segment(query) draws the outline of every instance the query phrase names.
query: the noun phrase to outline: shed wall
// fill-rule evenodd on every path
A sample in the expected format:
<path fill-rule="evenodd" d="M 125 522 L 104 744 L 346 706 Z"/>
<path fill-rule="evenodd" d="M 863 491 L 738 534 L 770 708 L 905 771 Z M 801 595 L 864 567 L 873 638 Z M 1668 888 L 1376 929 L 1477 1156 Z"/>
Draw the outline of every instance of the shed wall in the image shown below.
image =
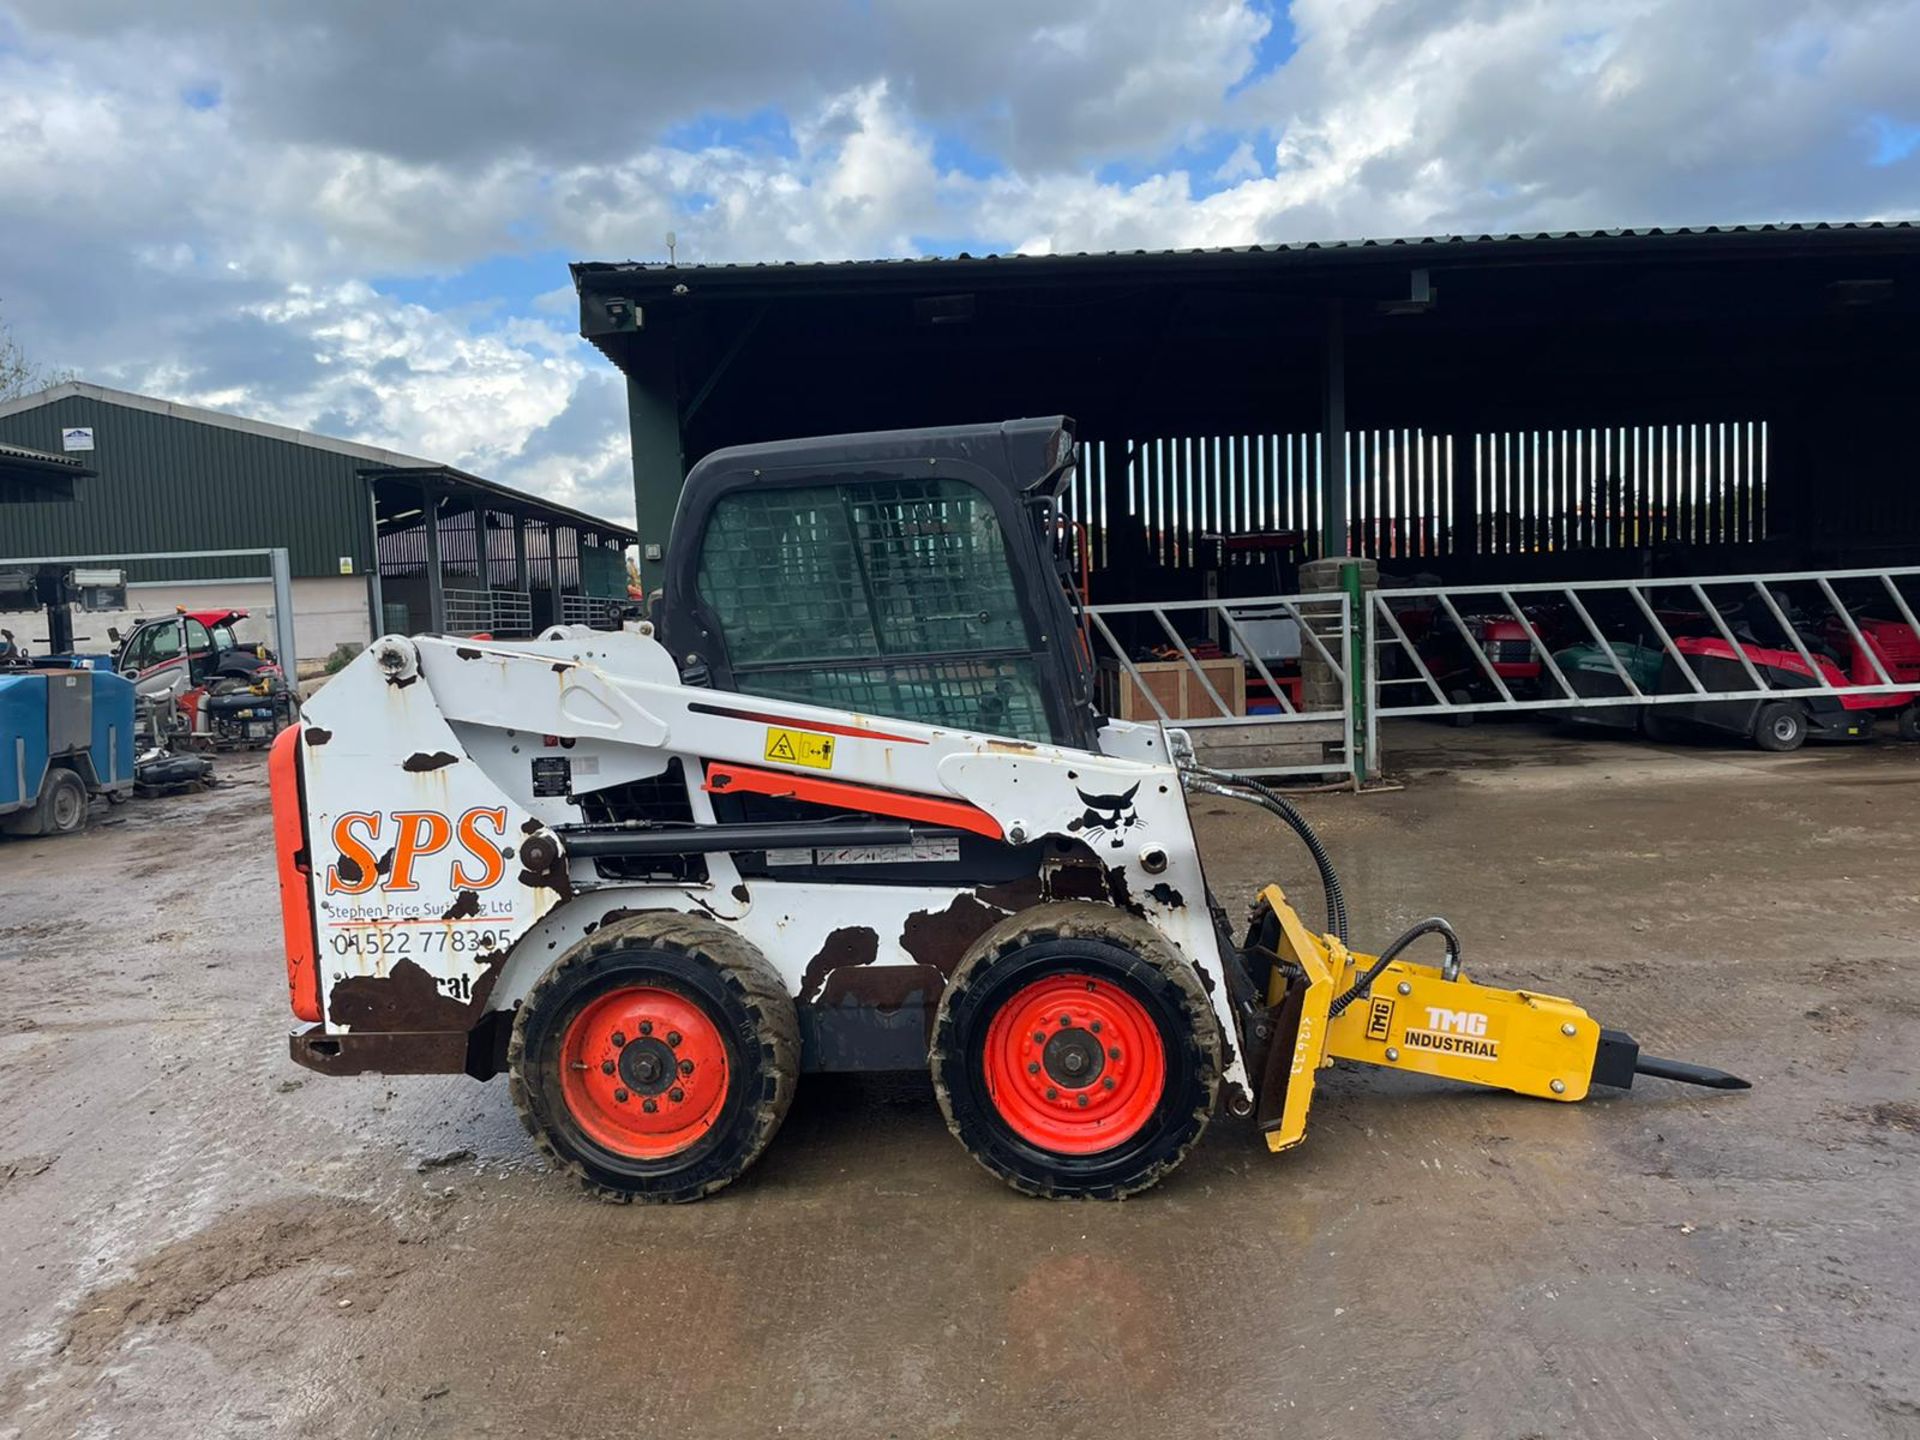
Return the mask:
<path fill-rule="evenodd" d="M 361 576 L 370 562 L 365 491 L 356 474 L 364 459 L 75 395 L 0 419 L 0 439 L 59 453 L 65 427 L 92 426 L 96 448 L 84 456 L 99 475 L 75 481 L 75 502 L 10 505 L 0 516 L 0 555 L 54 555 L 286 547 L 295 577 L 339 576 L 343 556 Z M 242 560 L 217 569 L 212 562 L 128 567 L 133 579 L 181 579 L 262 574 L 262 563 Z"/>

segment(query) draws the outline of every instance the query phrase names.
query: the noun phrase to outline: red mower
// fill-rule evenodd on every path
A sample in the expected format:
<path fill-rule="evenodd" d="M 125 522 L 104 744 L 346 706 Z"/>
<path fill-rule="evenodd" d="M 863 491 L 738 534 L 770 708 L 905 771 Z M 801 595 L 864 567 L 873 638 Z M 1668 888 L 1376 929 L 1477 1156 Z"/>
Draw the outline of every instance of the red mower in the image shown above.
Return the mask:
<path fill-rule="evenodd" d="M 1749 664 L 1769 688 L 1782 691 L 1823 686 L 1914 684 L 1916 689 L 1835 695 L 1819 695 L 1648 706 L 1645 729 L 1656 740 L 1669 725 L 1692 725 L 1739 735 L 1765 751 L 1795 751 L 1809 738 L 1851 740 L 1871 739 L 1875 719 L 1892 713 L 1902 740 L 1920 740 L 1920 646 L 1910 626 L 1888 622 L 1857 622 L 1864 642 L 1880 660 L 1886 679 L 1837 616 L 1823 636 L 1800 635 L 1806 656 L 1797 648 L 1777 648 L 1743 636 L 1737 649 L 1721 637 L 1682 637 L 1673 644 L 1709 691 L 1753 689 Z M 1661 690 L 1680 694 L 1691 688 L 1671 657 L 1663 668 Z M 1827 637 L 1836 629 L 1845 645 L 1832 645 Z"/>
<path fill-rule="evenodd" d="M 1514 697 L 1528 698 L 1541 693 L 1544 670 L 1542 655 L 1528 636 L 1528 624 L 1551 650 L 1565 620 L 1551 607 L 1522 607 L 1526 622 L 1510 613 L 1463 615 L 1458 625 L 1443 611 L 1434 613 L 1424 636 L 1412 637 L 1421 659 L 1454 706 L 1499 699 L 1499 692 L 1489 678 L 1490 670 Z M 1457 726 L 1471 725 L 1475 716 L 1472 711 L 1447 717 Z"/>

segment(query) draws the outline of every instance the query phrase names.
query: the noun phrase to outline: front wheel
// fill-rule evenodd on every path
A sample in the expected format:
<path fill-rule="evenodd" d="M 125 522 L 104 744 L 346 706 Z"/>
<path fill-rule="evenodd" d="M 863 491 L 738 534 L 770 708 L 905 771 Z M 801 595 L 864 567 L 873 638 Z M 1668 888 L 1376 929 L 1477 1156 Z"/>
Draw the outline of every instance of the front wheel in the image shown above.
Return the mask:
<path fill-rule="evenodd" d="M 1805 741 L 1807 734 L 1807 722 L 1803 709 L 1796 702 L 1771 702 L 1761 707 L 1755 721 L 1754 742 L 1762 750 L 1773 752 L 1788 752 L 1798 749 Z"/>
<path fill-rule="evenodd" d="M 1920 706 L 1909 706 L 1899 712 L 1896 722 L 1897 734 L 1902 741 L 1920 741 Z"/>
<path fill-rule="evenodd" d="M 1221 1066 L 1219 1027 L 1196 970 L 1150 924 L 1099 904 L 1053 904 L 1012 916 L 976 941 L 940 997 L 930 1058 L 936 1096 L 951 1130 L 980 1164 L 1020 1191 L 1041 1196 L 1116 1198 L 1151 1187 L 1177 1166 L 1198 1140 L 1214 1110 Z"/>
<path fill-rule="evenodd" d="M 785 1117 L 800 1069 L 795 1006 L 770 964 L 745 940 L 706 920 L 656 913 L 606 928 L 565 955 L 535 984 L 516 1015 L 508 1056 L 512 1097 L 525 1127 L 554 1163 L 604 1199 L 678 1202 L 702 1198 L 736 1179 L 759 1157 Z"/>

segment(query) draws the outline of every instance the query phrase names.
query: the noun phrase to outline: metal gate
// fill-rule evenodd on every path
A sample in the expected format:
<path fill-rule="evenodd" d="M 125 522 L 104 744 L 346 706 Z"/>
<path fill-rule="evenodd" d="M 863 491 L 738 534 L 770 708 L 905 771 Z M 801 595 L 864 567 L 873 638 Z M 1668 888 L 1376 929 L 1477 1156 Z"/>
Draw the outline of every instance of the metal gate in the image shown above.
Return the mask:
<path fill-rule="evenodd" d="M 1326 592 L 1231 600 L 1095 606 L 1086 611 L 1103 712 L 1118 719 L 1157 722 L 1189 731 L 1202 761 L 1222 769 L 1263 776 L 1341 776 L 1353 774 L 1358 757 L 1349 599 L 1343 592 Z"/>
<path fill-rule="evenodd" d="M 101 566 L 148 565 L 163 562 L 177 567 L 177 562 L 209 562 L 205 567 L 207 579 L 225 586 L 261 584 L 271 586 L 272 602 L 270 617 L 273 626 L 276 650 L 289 678 L 293 677 L 297 657 L 289 555 L 284 547 L 259 548 L 0 558 L 0 569 L 53 565 L 64 566 Z M 263 562 L 264 575 L 243 573 L 253 562 Z M 184 578 L 174 583 L 198 583 L 194 578 Z M 247 568 L 230 562 L 248 561 Z M 145 582 L 132 581 L 134 589 Z"/>
<path fill-rule="evenodd" d="M 1900 711 L 1920 698 L 1920 566 L 1547 584 L 1428 587 L 1376 591 L 1367 598 L 1364 678 L 1365 750 L 1369 772 L 1377 763 L 1379 718 L 1781 701 L 1841 696 L 1861 712 Z"/>

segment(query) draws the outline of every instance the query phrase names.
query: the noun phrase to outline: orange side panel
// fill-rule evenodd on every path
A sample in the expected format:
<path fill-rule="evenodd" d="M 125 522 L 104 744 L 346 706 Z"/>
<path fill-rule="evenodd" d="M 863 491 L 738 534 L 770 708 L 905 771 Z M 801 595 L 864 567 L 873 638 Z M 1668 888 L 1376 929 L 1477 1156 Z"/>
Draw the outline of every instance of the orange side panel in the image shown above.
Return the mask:
<path fill-rule="evenodd" d="M 283 927 L 283 938 L 292 1010 L 299 1019 L 316 1022 L 321 1019 L 315 933 L 311 892 L 311 873 L 299 772 L 300 725 L 285 728 L 274 740 L 269 756 L 269 784 Z"/>
<path fill-rule="evenodd" d="M 1002 838 L 1001 826 L 988 813 L 963 802 L 744 766 L 715 764 L 709 766 L 703 788 L 709 792 L 752 793 L 907 819 L 975 833 L 997 840 Z"/>

